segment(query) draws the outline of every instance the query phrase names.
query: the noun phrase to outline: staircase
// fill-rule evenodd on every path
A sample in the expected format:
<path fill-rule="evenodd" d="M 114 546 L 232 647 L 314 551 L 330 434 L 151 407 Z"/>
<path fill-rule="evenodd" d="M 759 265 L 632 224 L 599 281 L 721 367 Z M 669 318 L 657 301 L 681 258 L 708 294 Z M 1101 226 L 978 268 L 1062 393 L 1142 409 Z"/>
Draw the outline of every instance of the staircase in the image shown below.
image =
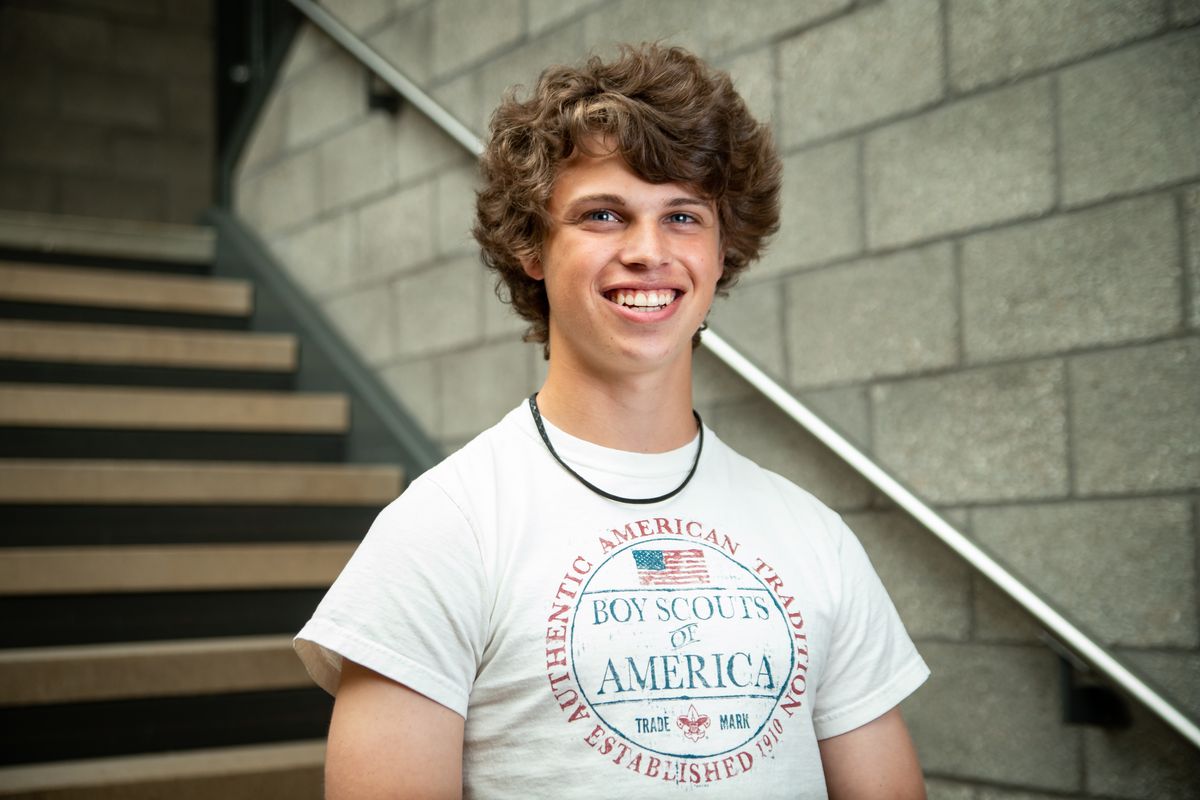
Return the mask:
<path fill-rule="evenodd" d="M 290 636 L 304 622 L 374 516 L 402 488 L 402 472 L 392 465 L 344 463 L 351 403 L 339 393 L 299 393 L 292 388 L 299 358 L 297 339 L 290 334 L 252 332 L 253 287 L 242 281 L 209 277 L 214 235 L 198 227 L 0 214 L 0 663 L 0 798 L 321 797 L 323 746 L 331 700 L 311 684 L 291 650 Z"/>

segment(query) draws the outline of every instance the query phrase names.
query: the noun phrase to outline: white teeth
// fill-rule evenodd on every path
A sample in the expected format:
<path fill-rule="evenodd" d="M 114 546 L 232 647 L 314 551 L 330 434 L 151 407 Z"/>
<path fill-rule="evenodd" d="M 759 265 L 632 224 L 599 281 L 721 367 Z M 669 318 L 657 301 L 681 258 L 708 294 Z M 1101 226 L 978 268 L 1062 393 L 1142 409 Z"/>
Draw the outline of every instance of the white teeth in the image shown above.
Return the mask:
<path fill-rule="evenodd" d="M 653 290 L 643 291 L 617 290 L 612 293 L 611 298 L 617 304 L 632 308 L 637 308 L 643 310 L 654 310 L 670 304 L 675 298 L 676 294 L 675 290 Z"/>

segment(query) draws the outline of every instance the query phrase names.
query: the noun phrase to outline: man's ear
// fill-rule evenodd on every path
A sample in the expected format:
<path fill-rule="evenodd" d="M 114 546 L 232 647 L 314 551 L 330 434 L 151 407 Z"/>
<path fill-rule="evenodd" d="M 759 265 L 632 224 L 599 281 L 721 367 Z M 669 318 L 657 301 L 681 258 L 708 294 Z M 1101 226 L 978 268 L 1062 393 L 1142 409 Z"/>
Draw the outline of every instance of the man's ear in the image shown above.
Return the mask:
<path fill-rule="evenodd" d="M 540 258 L 536 256 L 531 255 L 520 257 L 520 263 L 525 273 L 531 278 L 535 280 L 544 280 L 545 274 Z"/>

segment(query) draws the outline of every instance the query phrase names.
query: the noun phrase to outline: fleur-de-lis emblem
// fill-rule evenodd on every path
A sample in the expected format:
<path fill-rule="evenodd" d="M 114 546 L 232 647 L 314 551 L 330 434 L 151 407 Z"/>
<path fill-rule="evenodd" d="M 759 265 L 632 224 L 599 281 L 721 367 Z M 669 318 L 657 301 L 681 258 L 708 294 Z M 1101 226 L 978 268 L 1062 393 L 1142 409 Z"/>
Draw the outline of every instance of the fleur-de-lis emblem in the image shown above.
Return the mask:
<path fill-rule="evenodd" d="M 684 732 L 684 736 L 694 742 L 698 741 L 706 736 L 706 729 L 710 723 L 710 719 L 708 715 L 699 714 L 693 705 L 690 705 L 688 716 L 681 716 L 677 717 L 677 724 Z"/>

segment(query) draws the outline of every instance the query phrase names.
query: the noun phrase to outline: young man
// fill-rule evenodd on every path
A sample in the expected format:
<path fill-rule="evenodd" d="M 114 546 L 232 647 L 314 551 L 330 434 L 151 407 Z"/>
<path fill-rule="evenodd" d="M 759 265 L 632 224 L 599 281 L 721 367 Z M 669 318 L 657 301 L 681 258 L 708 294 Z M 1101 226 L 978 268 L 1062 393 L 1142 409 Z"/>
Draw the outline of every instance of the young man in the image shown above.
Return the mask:
<path fill-rule="evenodd" d="M 838 517 L 801 489 L 732 452 L 698 421 L 691 400 L 692 351 L 714 296 L 754 259 L 777 222 L 780 168 L 766 129 L 753 120 L 727 78 L 681 50 L 651 46 L 626 50 L 616 62 L 546 70 L 528 101 L 507 98 L 493 118 L 475 229 L 485 256 L 549 356 L 548 377 L 536 396 L 410 486 L 381 516 L 296 642 L 314 679 L 337 696 L 328 742 L 328 797 L 681 797 L 700 789 L 706 797 L 923 798 L 922 776 L 897 704 L 928 675 L 860 546 Z"/>

